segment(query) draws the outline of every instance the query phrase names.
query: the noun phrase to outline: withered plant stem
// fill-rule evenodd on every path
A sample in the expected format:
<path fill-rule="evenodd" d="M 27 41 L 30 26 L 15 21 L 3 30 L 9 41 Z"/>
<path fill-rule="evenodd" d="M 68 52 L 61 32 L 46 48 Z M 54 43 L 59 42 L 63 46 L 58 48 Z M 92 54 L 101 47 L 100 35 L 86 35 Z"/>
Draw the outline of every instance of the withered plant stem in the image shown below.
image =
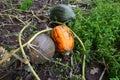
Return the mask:
<path fill-rule="evenodd" d="M 24 59 L 28 61 L 28 63 L 27 64 L 33 74 L 37 80 L 40 80 L 39 76 L 37 74 L 34 70 L 32 66 L 27 58 L 27 56 L 23 48 L 21 39 L 23 31 L 28 27 L 29 27 L 30 23 L 29 23 L 23 27 L 19 34 L 19 42 L 20 48 L 22 52 Z"/>
<path fill-rule="evenodd" d="M 82 69 L 82 80 L 86 80 L 85 75 L 85 67 L 86 63 L 85 65 L 86 53 L 85 55 L 86 51 L 85 47 L 81 39 L 71 30 L 76 38 L 77 38 L 80 43 L 80 44 L 83 48 L 84 52 L 83 56 Z"/>

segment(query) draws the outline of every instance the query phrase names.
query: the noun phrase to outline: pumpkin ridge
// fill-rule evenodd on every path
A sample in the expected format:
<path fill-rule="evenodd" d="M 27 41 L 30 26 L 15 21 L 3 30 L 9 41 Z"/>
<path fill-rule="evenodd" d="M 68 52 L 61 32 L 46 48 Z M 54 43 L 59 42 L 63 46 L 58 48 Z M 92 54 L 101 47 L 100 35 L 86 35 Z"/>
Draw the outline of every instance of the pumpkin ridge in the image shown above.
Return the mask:
<path fill-rule="evenodd" d="M 62 27 L 58 26 L 62 29 L 57 31 L 59 31 L 59 33 L 66 33 L 63 35 L 59 35 L 60 39 L 61 37 L 61 42 L 63 42 L 63 44 L 60 44 L 59 47 L 63 46 L 63 50 L 62 48 L 61 51 L 68 50 L 68 46 L 67 45 L 65 45 L 69 43 L 65 40 L 64 39 L 68 38 L 66 37 L 67 35 L 67 31 L 65 29 L 63 25 Z M 58 40 L 58 42 L 59 42 L 59 41 Z M 65 34 L 66 34 L 66 35 L 65 35 Z"/>
<path fill-rule="evenodd" d="M 60 26 L 56 26 L 55 29 L 54 27 L 52 33 L 51 34 L 57 48 L 57 52 L 58 51 L 63 53 L 67 51 L 71 51 L 73 49 L 74 45 L 74 38 L 73 38 L 71 30 L 66 26 L 64 25 L 58 25 Z"/>
<path fill-rule="evenodd" d="M 53 57 L 55 50 L 55 45 L 53 41 L 50 37 L 45 34 L 41 34 L 37 36 L 32 42 L 33 45 L 37 45 L 32 47 L 34 47 L 33 49 L 31 46 L 31 50 L 29 54 L 28 54 L 30 58 L 31 63 L 38 64 L 42 62 L 46 62 L 49 61 L 42 56 L 43 55 L 49 59 L 51 59 Z"/>

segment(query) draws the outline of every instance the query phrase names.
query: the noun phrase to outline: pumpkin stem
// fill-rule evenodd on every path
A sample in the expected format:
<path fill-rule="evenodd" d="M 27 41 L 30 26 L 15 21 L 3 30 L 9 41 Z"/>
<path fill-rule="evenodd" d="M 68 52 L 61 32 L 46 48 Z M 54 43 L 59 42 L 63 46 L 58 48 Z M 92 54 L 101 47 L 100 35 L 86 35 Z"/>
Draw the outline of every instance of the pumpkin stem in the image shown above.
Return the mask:
<path fill-rule="evenodd" d="M 54 23 L 61 25 L 65 25 L 66 24 L 58 21 L 51 21 Z"/>
<path fill-rule="evenodd" d="M 65 51 L 63 54 L 64 58 L 63 56 L 64 60 L 67 60 L 65 61 L 69 60 L 70 51 Z"/>
<path fill-rule="evenodd" d="M 65 56 L 69 56 L 70 55 L 70 51 L 65 51 Z"/>

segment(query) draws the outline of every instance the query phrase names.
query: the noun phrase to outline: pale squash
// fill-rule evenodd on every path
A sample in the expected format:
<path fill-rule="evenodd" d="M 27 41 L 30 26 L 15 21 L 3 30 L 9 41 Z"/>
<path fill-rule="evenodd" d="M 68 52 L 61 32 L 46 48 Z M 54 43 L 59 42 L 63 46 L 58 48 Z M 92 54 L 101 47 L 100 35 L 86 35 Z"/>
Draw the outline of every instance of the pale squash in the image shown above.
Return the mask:
<path fill-rule="evenodd" d="M 53 57 L 55 50 L 55 45 L 52 39 L 48 36 L 44 34 L 41 34 L 35 38 L 32 42 L 33 45 L 36 45 L 33 47 L 37 50 L 33 50 L 35 49 L 31 48 L 31 51 L 29 55 L 30 57 L 31 62 L 36 64 L 40 64 L 38 63 L 49 61 L 44 57 L 48 57 L 46 58 L 51 59 Z M 40 52 L 35 51 L 38 50 Z"/>

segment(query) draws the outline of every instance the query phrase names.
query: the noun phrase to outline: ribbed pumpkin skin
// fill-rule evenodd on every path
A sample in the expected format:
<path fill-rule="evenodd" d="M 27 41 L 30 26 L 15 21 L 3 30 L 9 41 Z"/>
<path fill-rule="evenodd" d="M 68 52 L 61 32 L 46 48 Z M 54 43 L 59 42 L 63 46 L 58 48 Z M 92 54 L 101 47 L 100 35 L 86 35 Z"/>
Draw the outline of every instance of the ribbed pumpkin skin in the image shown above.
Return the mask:
<path fill-rule="evenodd" d="M 51 36 L 55 43 L 57 48 L 57 51 L 63 53 L 67 51 L 71 51 L 73 49 L 74 45 L 74 40 L 73 35 L 70 29 L 66 26 L 60 25 L 61 26 L 57 26 L 54 28 L 53 29 L 51 33 Z"/>
<path fill-rule="evenodd" d="M 63 4 L 59 4 L 55 6 L 50 10 L 50 19 L 53 21 L 63 22 L 67 21 L 71 19 L 74 19 L 75 17 L 75 15 L 72 9 L 72 8 L 67 5 Z"/>
<path fill-rule="evenodd" d="M 50 37 L 45 34 L 41 34 L 37 36 L 32 42 L 32 45 L 33 43 L 36 47 L 34 48 L 39 51 L 40 52 L 38 52 L 33 49 L 31 49 L 31 52 L 29 54 L 30 59 L 32 63 L 38 64 L 42 62 L 46 62 L 49 61 L 45 59 L 42 55 L 43 55 L 49 59 L 51 59 L 53 57 L 55 50 L 55 45 L 53 41 Z"/>

